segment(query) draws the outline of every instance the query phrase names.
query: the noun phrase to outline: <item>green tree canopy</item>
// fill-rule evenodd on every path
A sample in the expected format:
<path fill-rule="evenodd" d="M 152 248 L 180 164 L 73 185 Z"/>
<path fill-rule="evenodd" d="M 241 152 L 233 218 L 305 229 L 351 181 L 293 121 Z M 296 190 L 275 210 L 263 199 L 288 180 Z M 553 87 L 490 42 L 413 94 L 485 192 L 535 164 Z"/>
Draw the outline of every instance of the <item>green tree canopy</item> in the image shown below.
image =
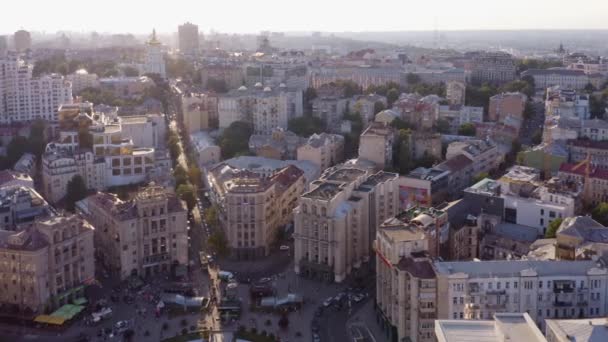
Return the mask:
<path fill-rule="evenodd" d="M 420 76 L 417 75 L 412 73 L 408 73 L 406 76 L 406 80 L 408 85 L 415 85 L 422 82 Z"/>
<path fill-rule="evenodd" d="M 204 210 L 204 214 L 203 212 L 205 222 L 210 226 L 215 229 L 219 228 L 219 215 L 217 206 L 214 205 Z"/>
<path fill-rule="evenodd" d="M 226 237 L 222 229 L 218 229 L 209 237 L 208 242 L 209 245 L 217 254 L 222 255 L 226 255 L 228 252 L 228 242 Z"/>
<path fill-rule="evenodd" d="M 44 121 L 40 119 L 34 121 L 30 127 L 30 134 L 28 140 L 28 150 L 37 157 L 40 157 L 44 151 L 46 146 L 46 136 L 45 131 L 46 125 Z"/>
<path fill-rule="evenodd" d="M 464 124 L 463 124 L 459 127 L 458 132 L 459 135 L 468 136 L 475 136 L 476 132 L 476 128 L 474 124 L 470 123 L 466 123 Z"/>
<path fill-rule="evenodd" d="M 444 134 L 448 134 L 450 131 L 450 122 L 445 119 L 441 118 L 436 121 L 436 128 L 437 132 Z"/>
<path fill-rule="evenodd" d="M 194 188 L 191 184 L 187 183 L 186 184 L 182 184 L 177 187 L 176 193 L 179 197 L 181 199 L 185 201 L 188 207 L 188 210 L 192 210 L 195 207 L 196 203 L 196 196 Z"/>
<path fill-rule="evenodd" d="M 387 93 L 386 98 L 387 96 L 387 103 L 389 108 L 392 107 L 393 103 L 398 100 L 400 93 L 399 95 L 399 90 L 396 88 L 391 88 Z"/>
<path fill-rule="evenodd" d="M 79 175 L 75 175 L 67 184 L 67 190 L 65 198 L 66 204 L 66 208 L 71 211 L 74 211 L 76 202 L 81 200 L 85 198 L 87 194 L 87 187 L 83 178 Z"/>
<path fill-rule="evenodd" d="M 249 147 L 248 143 L 250 137 L 253 133 L 253 128 L 251 124 L 246 122 L 237 121 L 232 123 L 229 127 L 224 130 L 219 140 L 219 145 L 221 149 L 222 155 L 225 158 L 231 158 L 240 154 L 247 154 L 249 151 Z"/>
<path fill-rule="evenodd" d="M 557 231 L 559 228 L 563 220 L 562 218 L 557 218 L 553 220 L 549 223 L 549 224 L 545 234 L 545 238 L 555 238 L 556 236 Z"/>
<path fill-rule="evenodd" d="M 374 104 L 374 114 L 376 114 L 386 109 L 386 107 L 383 102 L 379 101 L 376 101 Z"/>
<path fill-rule="evenodd" d="M 600 223 L 605 226 L 608 226 L 608 203 L 604 202 L 601 202 L 593 209 L 592 214 L 592 218 Z"/>
<path fill-rule="evenodd" d="M 321 118 L 310 115 L 306 115 L 294 118 L 289 120 L 288 125 L 288 129 L 293 132 L 299 136 L 304 137 L 308 137 L 313 134 L 317 133 L 321 133 L 325 131 L 325 124 Z"/>

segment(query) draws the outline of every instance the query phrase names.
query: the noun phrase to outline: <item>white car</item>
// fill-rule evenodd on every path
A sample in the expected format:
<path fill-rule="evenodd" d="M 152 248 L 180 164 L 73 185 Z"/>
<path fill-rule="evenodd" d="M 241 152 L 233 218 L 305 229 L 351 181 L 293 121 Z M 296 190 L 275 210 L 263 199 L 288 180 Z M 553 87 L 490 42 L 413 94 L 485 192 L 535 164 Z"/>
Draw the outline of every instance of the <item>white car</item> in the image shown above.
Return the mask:
<path fill-rule="evenodd" d="M 290 250 L 290 247 L 286 245 L 281 245 L 280 248 L 281 251 L 286 251 Z"/>

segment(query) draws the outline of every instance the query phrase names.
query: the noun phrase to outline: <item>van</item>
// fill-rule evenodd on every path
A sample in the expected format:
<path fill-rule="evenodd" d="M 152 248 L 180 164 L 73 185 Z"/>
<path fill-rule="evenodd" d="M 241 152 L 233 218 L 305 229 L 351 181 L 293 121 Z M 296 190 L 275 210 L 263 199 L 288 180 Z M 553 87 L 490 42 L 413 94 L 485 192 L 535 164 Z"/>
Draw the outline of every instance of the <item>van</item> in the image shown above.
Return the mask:
<path fill-rule="evenodd" d="M 223 281 L 230 281 L 230 280 L 234 279 L 234 277 L 233 273 L 226 271 L 219 271 L 218 274 L 219 279 Z"/>

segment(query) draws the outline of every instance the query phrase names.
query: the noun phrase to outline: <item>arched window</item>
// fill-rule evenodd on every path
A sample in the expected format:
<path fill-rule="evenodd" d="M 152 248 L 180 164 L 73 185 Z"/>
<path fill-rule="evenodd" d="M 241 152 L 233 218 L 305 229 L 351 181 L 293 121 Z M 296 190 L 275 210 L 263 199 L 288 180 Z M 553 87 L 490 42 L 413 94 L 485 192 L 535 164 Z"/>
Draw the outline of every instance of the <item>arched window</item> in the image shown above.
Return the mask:
<path fill-rule="evenodd" d="M 58 231 L 55 231 L 54 234 L 53 238 L 53 242 L 56 243 L 60 242 L 60 236 Z"/>

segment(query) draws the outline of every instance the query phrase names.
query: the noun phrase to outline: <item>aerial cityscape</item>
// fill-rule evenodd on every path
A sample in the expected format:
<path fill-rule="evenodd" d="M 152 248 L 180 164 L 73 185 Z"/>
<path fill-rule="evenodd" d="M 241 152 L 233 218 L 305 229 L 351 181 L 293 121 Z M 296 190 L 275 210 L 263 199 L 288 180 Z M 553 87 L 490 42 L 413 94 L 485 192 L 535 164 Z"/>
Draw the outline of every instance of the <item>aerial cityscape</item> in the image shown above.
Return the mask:
<path fill-rule="evenodd" d="M 393 5 L 385 0 L 364 6 L 339 0 L 334 3 L 236 2 L 206 5 L 189 0 L 145 11 L 139 4 L 108 0 L 103 7 L 62 0 L 36 5 L 36 16 L 3 14 L 0 24 L 0 341 L 325 342 L 608 342 L 608 38 L 608 3 L 592 0 L 581 11 L 544 0 L 493 3 L 474 0 Z"/>

